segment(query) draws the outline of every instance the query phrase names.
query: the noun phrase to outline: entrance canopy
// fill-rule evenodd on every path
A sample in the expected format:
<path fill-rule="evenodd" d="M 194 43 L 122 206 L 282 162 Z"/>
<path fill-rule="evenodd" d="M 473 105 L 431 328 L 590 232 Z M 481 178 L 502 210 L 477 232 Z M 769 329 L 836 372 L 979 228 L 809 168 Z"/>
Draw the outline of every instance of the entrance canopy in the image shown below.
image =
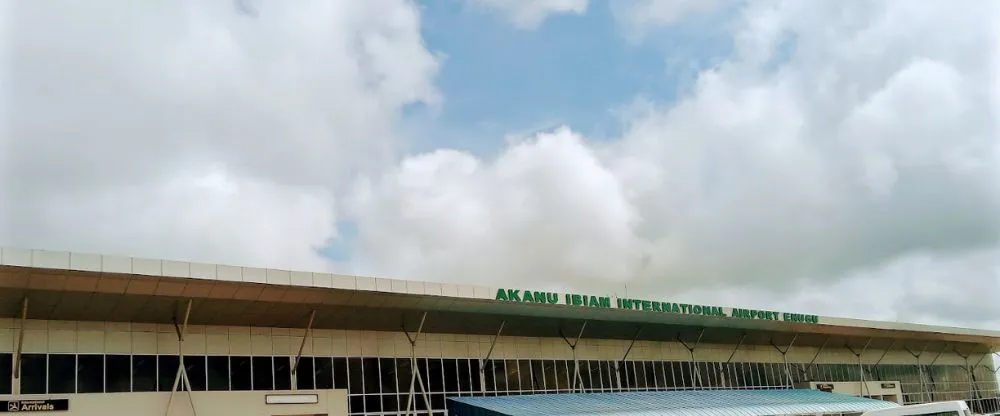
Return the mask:
<path fill-rule="evenodd" d="M 873 410 L 898 407 L 896 403 L 814 390 L 794 389 L 776 390 L 688 390 L 648 392 L 557 394 L 491 397 L 454 397 L 449 399 L 449 412 L 457 416 L 547 416 L 551 415 L 626 416 L 675 416 L 724 415 L 747 416 L 784 415 L 804 415 L 858 413 Z"/>

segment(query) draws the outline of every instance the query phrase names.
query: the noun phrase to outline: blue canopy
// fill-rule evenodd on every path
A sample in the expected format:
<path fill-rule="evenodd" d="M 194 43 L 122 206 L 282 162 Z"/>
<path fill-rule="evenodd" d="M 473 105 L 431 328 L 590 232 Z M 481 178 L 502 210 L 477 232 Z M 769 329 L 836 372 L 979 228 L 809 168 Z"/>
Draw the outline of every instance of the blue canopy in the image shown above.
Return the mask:
<path fill-rule="evenodd" d="M 862 412 L 870 410 L 898 407 L 897 403 L 807 389 L 782 389 L 778 390 L 685 390 L 646 392 L 547 394 L 489 397 L 449 397 L 449 414 L 456 416 L 547 416 L 552 415 L 575 416 L 579 415 L 596 416 L 600 415 L 631 416 L 690 416 L 709 415 L 758 416 Z"/>

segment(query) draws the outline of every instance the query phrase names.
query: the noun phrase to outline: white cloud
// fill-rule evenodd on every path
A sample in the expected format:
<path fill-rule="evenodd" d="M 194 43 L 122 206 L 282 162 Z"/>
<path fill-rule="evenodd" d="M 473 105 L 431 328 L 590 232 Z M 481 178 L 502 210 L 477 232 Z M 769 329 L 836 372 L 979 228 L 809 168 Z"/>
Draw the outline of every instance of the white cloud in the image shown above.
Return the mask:
<path fill-rule="evenodd" d="M 362 183 L 350 211 L 362 230 L 359 266 L 366 272 L 445 281 L 537 285 L 541 282 L 576 290 L 629 292 L 702 298 L 709 293 L 735 304 L 756 303 L 843 315 L 985 325 L 995 324 L 1000 308 L 995 301 L 1000 229 L 1000 161 L 998 150 L 996 67 L 998 36 L 994 5 L 981 3 L 841 2 L 764 2 L 748 4 L 734 20 L 735 55 L 721 66 L 702 72 L 690 94 L 675 104 L 632 116 L 623 138 L 595 145 L 566 128 L 511 146 L 492 161 L 445 150 L 409 158 L 397 169 Z"/>
<path fill-rule="evenodd" d="M 3 69 L 5 127 L 0 142 L 8 157 L 1 176 L 6 223 L 0 235 L 4 244 L 177 257 L 189 259 L 317 268 L 328 263 L 314 251 L 334 236 L 335 193 L 358 171 L 378 170 L 394 160 L 397 149 L 392 124 L 402 106 L 420 101 L 434 104 L 441 100 L 432 82 L 439 64 L 422 42 L 418 9 L 409 1 L 379 0 L 358 2 L 221 0 L 149 1 L 141 3 L 107 0 L 87 3 L 4 2 L 7 39 Z"/>
<path fill-rule="evenodd" d="M 634 41 L 638 41 L 654 28 L 674 26 L 693 17 L 701 17 L 712 14 L 724 8 L 738 4 L 743 2 L 736 0 L 611 0 L 611 9 L 616 18 L 623 27 L 627 36 Z"/>
<path fill-rule="evenodd" d="M 9 41 L 0 44 L 9 65 L 0 65 L 7 100 L 0 100 L 3 129 L 0 138 L 0 244 L 309 269 L 333 267 L 315 251 L 336 236 L 336 220 L 356 220 L 359 232 L 353 271 L 392 277 L 621 293 L 626 283 L 633 294 L 864 317 L 984 326 L 996 325 L 1000 220 L 1000 54 L 996 4 L 989 3 L 795 1 L 750 3 L 731 19 L 735 52 L 728 61 L 701 73 L 689 93 L 670 106 L 651 105 L 628 115 L 626 132 L 617 140 L 593 142 L 567 127 L 515 142 L 491 160 L 447 149 L 400 159 L 394 124 L 403 105 L 441 102 L 432 82 L 439 64 L 420 39 L 418 8 L 407 1 L 305 2 L 155 1 L 139 3 L 105 0 L 103 6 L 0 1 Z M 540 24 L 546 14 L 526 13 L 520 22 Z M 581 14 L 586 7 L 567 3 L 560 9 Z M 679 16 L 650 24 L 673 24 Z"/>
<path fill-rule="evenodd" d="M 536 29 L 550 16 L 562 14 L 582 15 L 588 10 L 588 0 L 467 0 L 474 6 L 500 13 L 516 27 L 521 29 L 530 30 Z"/>

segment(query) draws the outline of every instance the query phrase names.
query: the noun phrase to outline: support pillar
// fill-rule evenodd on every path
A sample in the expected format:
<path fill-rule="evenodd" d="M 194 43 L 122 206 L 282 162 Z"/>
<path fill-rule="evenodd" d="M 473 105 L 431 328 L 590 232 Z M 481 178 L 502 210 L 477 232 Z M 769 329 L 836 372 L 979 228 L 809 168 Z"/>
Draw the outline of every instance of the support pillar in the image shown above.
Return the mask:
<path fill-rule="evenodd" d="M 701 380 L 700 371 L 697 367 L 695 360 L 695 351 L 700 343 L 706 328 L 702 328 L 699 332 L 698 338 L 693 345 L 689 345 L 681 339 L 680 332 L 676 336 L 676 341 L 686 348 L 690 355 L 689 365 L 693 379 L 692 382 L 692 387 L 696 388 L 701 386 Z"/>
<path fill-rule="evenodd" d="M 903 348 L 914 357 L 916 361 L 916 366 L 918 370 L 918 380 L 919 378 L 921 400 L 926 399 L 926 386 L 923 368 L 921 364 L 921 357 L 926 350 L 929 344 L 925 344 L 919 352 L 915 352 L 906 347 Z"/>
<path fill-rule="evenodd" d="M 21 356 L 23 349 L 23 343 L 27 316 L 29 303 L 29 299 L 25 297 L 22 302 L 22 306 L 18 334 L 18 341 L 15 353 L 13 356 L 14 367 L 12 385 L 12 392 L 14 396 L 20 395 Z"/>
<path fill-rule="evenodd" d="M 630 343 L 627 348 L 621 360 L 615 363 L 615 378 L 617 385 L 618 390 L 622 390 L 621 373 L 618 367 L 620 361 L 624 365 L 626 365 L 626 372 L 627 370 L 627 366 L 625 363 L 626 359 L 643 329 L 641 325 L 632 338 Z"/>
<path fill-rule="evenodd" d="M 578 359 L 577 355 L 576 348 L 586 328 L 588 321 L 584 321 L 578 334 L 574 342 L 570 342 L 562 332 L 560 327 L 560 335 L 571 349 L 572 353 L 572 357 L 574 364 L 574 369 L 573 380 L 571 383 L 571 393 L 576 392 L 576 386 L 579 382 L 582 393 L 584 387 Z"/>
<path fill-rule="evenodd" d="M 879 371 L 878 372 L 878 367 L 880 364 L 891 350 L 894 349 L 897 344 L 898 340 L 894 340 L 888 348 L 884 350 L 882 354 L 872 367 L 875 371 L 875 374 L 873 378 L 881 379 L 881 375 Z"/>
<path fill-rule="evenodd" d="M 936 384 L 933 377 L 933 372 L 928 372 L 928 381 L 930 381 L 930 385 L 927 391 L 929 398 L 928 402 L 932 402 L 936 400 L 935 397 Z M 948 348 L 949 344 L 945 344 L 943 348 L 939 351 L 932 361 L 927 366 L 933 366 L 936 362 Z"/>
<path fill-rule="evenodd" d="M 739 349 L 743 344 L 748 334 L 744 331 L 742 334 L 740 339 L 732 351 L 730 355 L 724 364 L 725 368 L 720 377 L 723 381 L 723 387 L 730 387 L 731 381 L 725 375 L 731 374 L 735 374 L 737 371 L 724 371 L 729 369 L 728 367 L 731 363 Z"/>
<path fill-rule="evenodd" d="M 872 342 L 872 338 L 869 338 L 866 343 L 864 347 L 859 352 L 854 350 L 851 346 L 845 343 L 845 347 L 850 351 L 856 356 L 859 369 L 860 377 L 859 386 L 863 396 L 870 395 L 870 391 L 867 386 L 865 378 L 865 373 L 862 362 L 862 357 Z"/>
<path fill-rule="evenodd" d="M 981 394 L 978 383 L 975 376 L 975 370 L 985 359 L 990 353 L 990 351 L 986 351 L 975 364 L 969 366 L 969 354 L 964 357 L 969 378 L 970 390 L 973 394 L 975 399 L 981 399 Z"/>
<path fill-rule="evenodd" d="M 421 317 L 420 323 L 416 332 L 412 338 L 403 323 L 402 329 L 410 344 L 411 348 L 411 378 L 408 392 L 406 410 L 404 414 L 416 416 L 417 412 L 414 403 L 416 393 L 415 386 L 419 384 L 428 411 L 432 410 L 432 407 L 429 394 L 426 387 L 419 370 L 415 354 L 415 345 L 422 331 L 425 321 L 427 313 L 424 312 Z"/>
<path fill-rule="evenodd" d="M 297 372 L 304 347 L 311 337 L 312 329 L 317 310 L 312 310 L 301 342 L 293 362 L 291 373 L 292 390 L 298 390 L 297 379 Z"/>
<path fill-rule="evenodd" d="M 786 374 L 786 378 L 788 386 L 793 386 L 793 380 L 787 359 L 787 354 L 790 350 L 794 344 L 797 339 L 798 334 L 794 334 L 792 339 L 787 347 L 783 349 L 779 347 L 773 342 L 773 337 L 770 341 L 771 346 L 781 354 L 783 361 L 784 369 Z"/>
<path fill-rule="evenodd" d="M 814 365 L 818 358 L 825 349 L 828 344 L 832 338 L 832 336 L 828 336 L 809 362 L 800 371 L 805 379 L 809 380 L 809 372 Z"/>
<path fill-rule="evenodd" d="M 184 358 L 184 349 L 183 345 L 187 327 L 192 307 L 192 301 L 188 300 L 186 306 L 182 324 L 179 325 L 175 316 L 173 321 L 178 342 L 179 360 L 179 364 L 165 410 L 165 415 L 169 414 L 171 405 L 175 394 L 180 386 L 186 391 L 192 411 L 193 415 L 197 416 L 197 409 L 193 400 L 192 387 L 186 369 Z"/>
<path fill-rule="evenodd" d="M 490 347 L 485 357 L 479 360 L 479 376 L 480 380 L 481 392 L 486 393 L 485 370 L 485 366 L 486 362 L 490 359 L 496 343 L 504 328 L 506 322 L 504 319 L 501 323 L 496 333 L 491 342 Z"/>

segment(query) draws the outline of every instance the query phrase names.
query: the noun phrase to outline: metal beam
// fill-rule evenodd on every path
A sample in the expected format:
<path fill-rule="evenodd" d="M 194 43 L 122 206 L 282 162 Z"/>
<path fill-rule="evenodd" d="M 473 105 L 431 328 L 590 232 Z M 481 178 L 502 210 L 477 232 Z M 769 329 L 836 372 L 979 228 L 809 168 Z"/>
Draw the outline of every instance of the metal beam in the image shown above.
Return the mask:
<path fill-rule="evenodd" d="M 865 392 L 870 395 L 870 391 L 867 387 L 867 384 L 865 380 L 865 373 L 862 362 L 862 357 L 872 342 L 872 338 L 868 338 L 867 342 L 860 352 L 854 350 L 849 344 L 850 343 L 845 342 L 845 347 L 855 355 L 857 359 L 859 369 L 860 377 L 859 386 L 863 396 L 866 394 Z"/>
<path fill-rule="evenodd" d="M 183 345 L 193 304 L 192 300 L 188 300 L 185 310 L 182 324 L 178 325 L 176 316 L 172 318 L 178 341 L 178 347 L 179 363 L 177 371 L 164 414 L 169 415 L 173 398 L 179 387 L 184 388 L 187 394 L 193 415 L 197 416 L 197 409 L 193 400 L 192 388 L 189 377 L 186 371 L 186 367 L 184 359 L 184 349 Z"/>
<path fill-rule="evenodd" d="M 824 350 L 827 345 L 832 338 L 832 336 L 828 336 L 824 342 L 814 355 L 814 356 L 806 366 L 804 371 L 808 372 L 815 363 L 818 358 Z"/>
<path fill-rule="evenodd" d="M 495 345 L 505 326 L 506 321 L 502 320 L 500 325 L 496 333 L 491 342 L 490 347 L 484 358 L 480 358 L 479 372 L 481 391 L 485 393 L 486 392 L 485 373 L 485 364 L 490 358 L 495 347 Z"/>
<path fill-rule="evenodd" d="M 22 307 L 20 320 L 20 324 L 18 332 L 18 342 L 14 356 L 13 355 L 14 367 L 13 376 L 16 381 L 12 384 L 14 388 L 13 392 L 15 395 L 20 394 L 21 356 L 23 348 L 25 329 L 29 303 L 29 299 L 25 297 L 22 302 Z"/>
<path fill-rule="evenodd" d="M 298 390 L 297 381 L 297 372 L 302 354 L 304 350 L 304 347 L 310 338 L 314 321 L 316 314 L 315 308 L 310 314 L 303 338 L 301 342 L 294 360 L 291 373 L 293 390 Z"/>
<path fill-rule="evenodd" d="M 677 333 L 675 337 L 676 341 L 686 348 L 689 352 L 690 356 L 689 367 L 694 378 L 692 387 L 699 387 L 701 384 L 701 377 L 700 372 L 695 362 L 695 351 L 702 339 L 705 332 L 706 328 L 701 328 L 697 339 L 694 344 L 690 346 L 681 339 L 680 332 Z"/>
<path fill-rule="evenodd" d="M 731 353 L 729 357 L 726 361 L 727 364 L 731 362 L 735 356 L 735 355 L 739 349 L 743 344 L 747 336 L 747 332 L 744 331 L 739 341 Z"/>
<path fill-rule="evenodd" d="M 402 326 L 402 330 L 409 341 L 411 348 L 411 378 L 408 393 L 406 410 L 404 414 L 411 414 L 415 416 L 417 412 L 413 403 L 416 393 L 415 389 L 418 382 L 423 393 L 425 403 L 428 409 L 432 409 L 430 401 L 429 394 L 426 389 L 418 368 L 415 353 L 415 345 L 422 331 L 426 319 L 427 313 L 423 311 L 418 328 L 415 334 L 411 337 L 405 326 L 405 320 Z"/>
<path fill-rule="evenodd" d="M 621 360 L 621 361 L 625 361 L 630 352 L 641 333 L 644 327 L 640 326 L 637 330 L 632 338 L 630 343 L 627 348 Z"/>
<path fill-rule="evenodd" d="M 584 390 L 583 381 L 578 358 L 576 348 L 586 328 L 588 321 L 584 321 L 574 342 L 570 344 L 574 366 L 574 378 L 571 387 L 571 393 L 575 392 L 577 383 L 580 383 L 581 393 Z M 564 336 L 564 339 L 568 344 L 569 342 Z"/>
<path fill-rule="evenodd" d="M 787 359 L 787 354 L 790 349 L 794 344 L 797 339 L 798 333 L 795 333 L 791 341 L 788 346 L 784 350 L 776 345 L 773 340 L 773 336 L 769 341 L 770 345 L 781 354 L 783 360 L 783 364 L 786 375 L 786 377 L 789 387 L 793 384 L 791 373 Z"/>

